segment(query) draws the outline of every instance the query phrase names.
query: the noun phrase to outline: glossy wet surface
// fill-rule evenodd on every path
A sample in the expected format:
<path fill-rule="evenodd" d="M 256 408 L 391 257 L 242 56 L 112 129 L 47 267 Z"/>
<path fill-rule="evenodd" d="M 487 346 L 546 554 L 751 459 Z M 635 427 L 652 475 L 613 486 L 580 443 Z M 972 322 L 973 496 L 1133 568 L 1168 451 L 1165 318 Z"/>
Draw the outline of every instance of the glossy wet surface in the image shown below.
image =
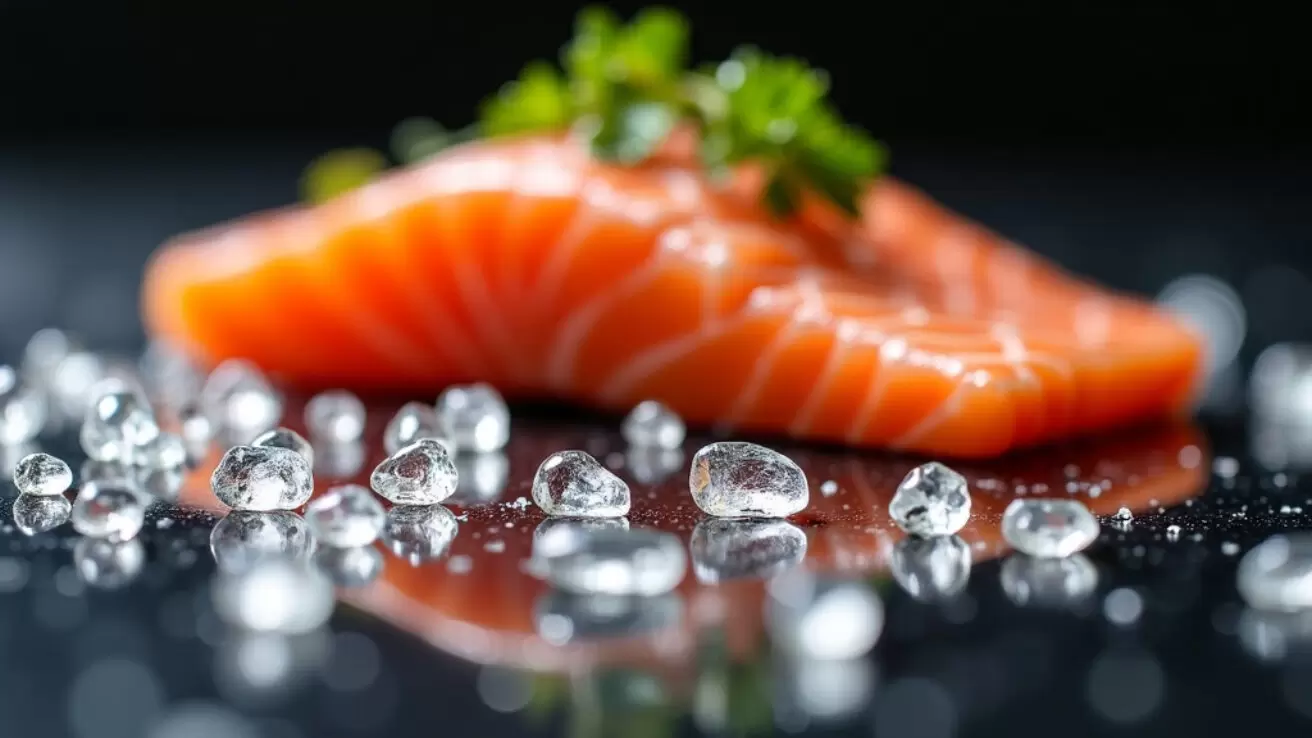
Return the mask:
<path fill-rule="evenodd" d="M 559 733 L 594 735 L 768 734 L 772 731 L 912 736 L 1098 734 L 1212 734 L 1257 717 L 1271 728 L 1296 728 L 1312 717 L 1311 626 L 1297 617 L 1273 618 L 1244 610 L 1233 585 L 1238 556 L 1273 530 L 1303 527 L 1312 513 L 1312 491 L 1295 471 L 1270 471 L 1248 460 L 1243 433 L 1181 424 L 1154 428 L 987 464 L 956 465 L 971 482 L 974 514 L 958 538 L 930 547 L 905 538 L 886 514 L 895 485 L 918 460 L 774 444 L 803 466 L 812 488 L 809 508 L 785 522 L 757 523 L 708 519 L 690 502 L 687 464 L 705 437 L 691 437 L 681 454 L 640 454 L 625 448 L 614 423 L 517 419 L 506 453 L 461 459 L 462 489 L 447 503 L 460 528 L 448 550 L 374 545 L 375 552 L 315 558 L 344 584 L 331 625 L 306 635 L 241 634 L 214 617 L 208 585 L 216 570 L 210 530 L 224 512 L 208 490 L 208 464 L 195 470 L 176 505 L 156 503 L 136 546 L 105 548 L 81 541 L 68 524 L 36 533 L 25 509 L 14 526 L 13 486 L 5 482 L 0 569 L 0 712 L 14 735 L 133 736 L 143 735 L 286 736 L 387 735 Z M 584 448 L 625 479 L 634 490 L 629 524 L 671 531 L 689 545 L 689 570 L 671 595 L 645 599 L 588 597 L 555 591 L 531 573 L 530 552 L 545 516 L 527 501 L 533 472 L 549 452 Z M 1101 537 L 1087 553 L 1052 565 L 1009 552 L 999 533 L 1002 509 L 1019 495 L 1081 499 L 1104 521 Z M 866 600 L 831 599 L 829 608 L 769 591 L 764 580 L 789 581 L 803 571 L 829 586 L 876 592 L 882 602 L 883 632 L 870 655 L 854 659 L 833 626 L 879 618 Z M 364 482 L 382 451 L 382 409 L 372 414 L 367 447 L 316 450 L 319 492 L 338 478 Z M 80 467 L 81 458 L 63 438 L 41 445 Z M 1123 505 L 1135 513 L 1129 524 L 1111 519 Z M 776 614 L 785 601 L 797 617 Z"/>

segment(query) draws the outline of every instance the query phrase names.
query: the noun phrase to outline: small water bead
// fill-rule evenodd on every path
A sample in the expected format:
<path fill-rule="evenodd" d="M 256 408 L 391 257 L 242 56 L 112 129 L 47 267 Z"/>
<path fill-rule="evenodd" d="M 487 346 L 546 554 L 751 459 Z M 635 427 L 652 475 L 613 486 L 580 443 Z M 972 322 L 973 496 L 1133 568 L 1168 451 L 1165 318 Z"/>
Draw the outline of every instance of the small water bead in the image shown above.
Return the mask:
<path fill-rule="evenodd" d="M 328 546 L 344 548 L 366 546 L 377 539 L 386 521 L 386 512 L 371 491 L 359 485 L 350 484 L 331 488 L 308 504 L 305 511 L 305 518 L 318 541 Z"/>
<path fill-rule="evenodd" d="M 821 492 L 824 497 L 831 497 L 839 492 L 839 485 L 833 480 L 827 480 L 821 484 L 820 489 Z"/>
<path fill-rule="evenodd" d="M 311 467 L 303 456 L 289 449 L 274 447 L 249 447 L 240 446 L 227 450 L 211 475 L 211 488 L 218 499 L 232 509 L 261 511 L 294 509 L 304 504 L 309 499 L 313 487 Z"/>
<path fill-rule="evenodd" d="M 964 590 L 969 580 L 972 564 L 972 557 L 969 546 L 958 535 L 929 538 L 909 537 L 901 540 L 895 545 L 890 566 L 894 578 L 908 594 L 919 601 L 930 602 L 950 599 Z"/>
<path fill-rule="evenodd" d="M 72 471 L 66 462 L 49 454 L 38 452 L 23 457 L 14 467 L 13 481 L 20 493 L 27 495 L 45 496 L 62 495 L 73 483 Z"/>
<path fill-rule="evenodd" d="M 458 451 L 479 453 L 493 451 L 503 448 L 509 440 L 511 420 L 509 410 L 502 396 L 490 385 L 480 383 L 449 388 L 440 395 L 436 404 L 436 413 L 447 435 Z"/>
<path fill-rule="evenodd" d="M 695 526 L 690 539 L 689 548 L 694 574 L 699 582 L 710 584 L 741 579 L 769 579 L 802 563 L 807 551 L 807 537 L 801 529 L 787 521 L 775 520 L 705 518 Z"/>
<path fill-rule="evenodd" d="M 884 623 L 884 607 L 878 595 L 867 583 L 819 576 L 799 566 L 770 581 L 765 614 L 766 625 L 772 637 L 772 643 L 787 653 L 808 659 L 841 660 L 860 658 L 872 649 L 880 636 Z"/>
<path fill-rule="evenodd" d="M 953 535 L 962 529 L 970 519 L 971 499 L 965 477 L 937 461 L 914 468 L 899 485 L 889 507 L 889 515 L 898 526 L 909 533 L 925 537 Z"/>
<path fill-rule="evenodd" d="M 294 634 L 311 632 L 323 625 L 332 614 L 335 600 L 332 583 L 325 574 L 309 564 L 281 559 L 263 561 L 249 570 L 217 577 L 212 588 L 213 607 L 221 620 L 234 627 L 250 631 Z"/>
<path fill-rule="evenodd" d="M 683 617 L 684 605 L 677 593 L 672 592 L 651 597 L 643 597 L 572 593 L 556 590 L 548 590 L 535 602 L 533 614 L 536 632 L 546 642 L 558 646 L 573 642 L 592 643 L 605 639 L 628 639 L 651 635 L 672 629 L 680 625 Z"/>
<path fill-rule="evenodd" d="M 668 592 L 676 587 L 683 578 L 687 565 L 684 549 L 677 536 L 652 529 L 634 528 L 627 530 L 600 529 L 587 532 L 572 550 L 547 558 L 544 563 L 544 573 L 549 582 L 560 589 L 579 594 L 587 594 L 652 596 Z"/>
<path fill-rule="evenodd" d="M 546 514 L 573 517 L 623 517 L 630 510 L 630 492 L 627 484 L 603 466 L 591 455 L 583 451 L 570 450 L 551 454 L 539 467 L 532 482 L 531 493 L 534 501 Z"/>
<path fill-rule="evenodd" d="M 692 462 L 689 483 L 693 499 L 699 508 L 708 514 L 723 517 L 785 517 L 801 511 L 809 502 L 809 491 L 806 477 L 796 463 L 779 453 L 759 445 L 743 442 L 717 442 L 699 449 Z"/>
<path fill-rule="evenodd" d="M 263 373 L 254 363 L 241 359 L 229 359 L 216 366 L 205 381 L 200 394 L 201 405 L 208 417 L 232 440 L 244 442 L 277 425 L 283 414 L 283 401 Z"/>
<path fill-rule="evenodd" d="M 54 529 L 68 521 L 71 513 L 72 505 L 67 498 L 61 495 L 51 496 L 39 496 L 24 494 L 15 497 L 12 508 L 12 515 L 16 527 L 28 537 Z"/>
<path fill-rule="evenodd" d="M 135 537 L 141 529 L 144 522 L 146 502 L 139 494 L 130 488 L 116 483 L 90 483 L 84 485 L 72 507 L 71 518 L 74 529 L 83 535 L 94 538 L 102 538 L 113 541 L 124 541 Z"/>
<path fill-rule="evenodd" d="M 382 536 L 386 545 L 393 554 L 415 566 L 425 562 L 438 559 L 446 553 L 458 532 L 458 523 L 454 515 L 442 505 L 417 506 L 409 505 L 398 505 L 388 510 Z"/>
<path fill-rule="evenodd" d="M 333 582 L 337 586 L 347 588 L 363 587 L 376 580 L 385 567 L 385 561 L 381 552 L 373 546 L 366 545 L 357 547 L 341 548 L 326 547 L 318 550 L 314 556 L 314 562 Z"/>
<path fill-rule="evenodd" d="M 311 437 L 320 440 L 336 443 L 344 443 L 358 440 L 363 436 L 366 419 L 366 409 L 363 402 L 354 394 L 348 391 L 337 389 L 316 394 L 308 402 L 304 410 L 305 423 Z"/>
<path fill-rule="evenodd" d="M 428 505 L 443 501 L 455 492 L 458 482 L 458 471 L 446 447 L 441 443 L 432 439 L 422 439 L 402 448 L 378 465 L 371 474 L 370 485 L 376 492 L 397 505 Z"/>
<path fill-rule="evenodd" d="M 681 447 L 686 435 L 685 423 L 680 416 L 660 402 L 651 399 L 640 403 L 630 412 L 621 425 L 621 433 L 626 442 L 633 446 L 642 447 L 672 449 Z"/>
<path fill-rule="evenodd" d="M 1075 500 L 1037 499 L 1018 499 L 1009 504 L 1003 515 L 1002 532 L 1005 540 L 1017 550 L 1035 557 L 1062 557 L 1069 556 L 1089 546 L 1098 536 L 1100 528 L 1097 520 L 1084 505 Z"/>
<path fill-rule="evenodd" d="M 131 462 L 142 447 L 156 439 L 160 431 L 153 412 L 148 403 L 141 394 L 121 387 L 106 386 L 102 384 L 87 413 L 79 434 L 80 445 L 90 458 L 101 461 L 116 461 Z"/>
<path fill-rule="evenodd" d="M 104 590 L 120 589 L 133 582 L 145 567 L 145 548 L 139 540 L 113 541 L 100 538 L 82 538 L 75 545 L 73 551 L 73 565 L 80 579 L 89 586 Z"/>
<path fill-rule="evenodd" d="M 651 485 L 660 484 L 681 470 L 685 457 L 682 448 L 670 449 L 630 446 L 624 452 L 624 464 L 630 476 L 640 484 Z"/>
<path fill-rule="evenodd" d="M 278 427 L 264 432 L 258 435 L 250 442 L 250 446 L 287 449 L 301 455 L 312 468 L 315 463 L 315 450 L 312 444 L 297 432 L 284 427 Z"/>
<path fill-rule="evenodd" d="M 1008 557 L 1001 568 L 1000 581 L 1005 594 L 1015 605 L 1063 608 L 1078 605 L 1088 600 L 1097 587 L 1098 577 L 1097 569 L 1088 557 L 1079 553 L 1061 558 L 1047 558 L 1018 553 Z"/>
<path fill-rule="evenodd" d="M 11 445 L 27 442 L 39 435 L 45 426 L 47 418 L 47 408 L 45 400 L 39 391 L 25 386 L 20 381 L 18 373 L 9 365 L 0 365 L 0 444 Z"/>
<path fill-rule="evenodd" d="M 401 407 L 385 427 L 383 438 L 385 451 L 389 454 L 394 454 L 401 448 L 423 438 L 429 438 L 446 442 L 446 436 L 435 410 L 432 406 L 419 402 L 409 402 Z"/>
<path fill-rule="evenodd" d="M 1272 536 L 1245 554 L 1238 565 L 1236 582 L 1239 593 L 1248 604 L 1255 609 L 1269 611 L 1296 611 L 1312 609 L 1312 534 L 1292 533 Z"/>
<path fill-rule="evenodd" d="M 1117 511 L 1114 516 L 1115 520 L 1123 522 L 1129 522 L 1133 520 L 1133 513 L 1128 507 L 1122 506 Z"/>
<path fill-rule="evenodd" d="M 1166 536 L 1167 540 L 1173 542 L 1178 541 L 1181 533 L 1181 527 L 1177 525 L 1169 525 L 1166 529 Z"/>
<path fill-rule="evenodd" d="M 289 512 L 261 512 L 233 511 L 216 523 L 211 532 L 209 541 L 211 552 L 219 569 L 228 572 L 244 571 L 262 562 L 274 559 L 308 560 L 316 549 L 316 543 L 308 523 L 299 515 Z"/>

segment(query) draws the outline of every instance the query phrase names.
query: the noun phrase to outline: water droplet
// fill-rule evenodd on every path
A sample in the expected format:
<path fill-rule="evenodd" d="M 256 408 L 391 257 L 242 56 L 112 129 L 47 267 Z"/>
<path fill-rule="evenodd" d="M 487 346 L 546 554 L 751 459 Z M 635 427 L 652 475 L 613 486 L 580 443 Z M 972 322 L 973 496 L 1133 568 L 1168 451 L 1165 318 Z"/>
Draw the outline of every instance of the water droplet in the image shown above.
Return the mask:
<path fill-rule="evenodd" d="M 821 484 L 820 489 L 821 492 L 824 497 L 831 497 L 839 492 L 839 484 L 833 480 L 827 480 Z"/>
<path fill-rule="evenodd" d="M 1099 523 L 1084 505 L 1074 500 L 1034 499 L 1018 500 L 1009 504 L 1004 513 L 1002 524 L 1003 536 L 1008 543 L 1019 551 L 1038 557 L 1065 557 L 1082 550 L 1096 540 L 1099 532 Z"/>
<path fill-rule="evenodd" d="M 318 541 L 328 546 L 346 548 L 365 546 L 377 539 L 385 523 L 386 512 L 370 490 L 358 485 L 351 484 L 331 488 L 308 504 L 305 511 L 305 518 Z"/>
<path fill-rule="evenodd" d="M 889 507 L 890 516 L 898 526 L 909 533 L 926 537 L 953 535 L 963 528 L 970 518 L 971 502 L 966 480 L 962 475 L 937 462 L 931 462 L 913 469 L 899 485 Z"/>
<path fill-rule="evenodd" d="M 20 493 L 28 495 L 48 496 L 53 495 L 62 495 L 72 485 L 73 477 L 70 467 L 63 460 L 48 454 L 39 452 L 25 456 L 14 466 L 13 481 Z"/>
<path fill-rule="evenodd" d="M 802 563 L 807 551 L 807 538 L 802 530 L 789 522 L 780 520 L 726 519 L 708 518 L 701 521 L 695 526 L 689 543 L 689 547 L 694 573 L 699 582 L 710 584 L 739 579 L 769 579 Z"/>
<path fill-rule="evenodd" d="M 533 479 L 531 490 L 534 502 L 547 514 L 571 517 L 623 517 L 630 510 L 630 494 L 628 486 L 589 454 L 583 451 L 571 450 L 554 453 L 542 462 Z"/>
<path fill-rule="evenodd" d="M 307 561 L 317 547 L 307 522 L 299 515 L 289 512 L 267 512 L 233 511 L 216 523 L 210 534 L 210 549 L 219 570 L 229 572 L 241 572 L 271 559 L 285 559 Z"/>
<path fill-rule="evenodd" d="M 428 505 L 444 501 L 455 492 L 458 482 L 458 471 L 446 447 L 434 439 L 420 439 L 392 455 L 377 466 L 371 474 L 370 484 L 373 489 L 385 498 L 398 505 Z"/>
<path fill-rule="evenodd" d="M 454 515 L 446 508 L 440 505 L 417 506 L 399 505 L 389 509 L 383 532 L 383 539 L 393 554 L 415 566 L 425 562 L 438 559 L 446 553 L 458 531 L 458 523 Z"/>
<path fill-rule="evenodd" d="M 305 423 L 311 437 L 320 440 L 331 443 L 347 443 L 359 440 L 364 432 L 366 417 L 366 409 L 362 401 L 354 394 L 345 390 L 334 390 L 320 393 L 311 398 L 306 405 L 304 412 Z"/>
<path fill-rule="evenodd" d="M 801 511 L 809 502 L 809 491 L 806 476 L 792 460 L 768 448 L 747 442 L 718 442 L 705 446 L 694 455 L 690 475 L 690 488 L 694 502 L 707 514 L 724 517 L 785 517 Z"/>
<path fill-rule="evenodd" d="M 668 449 L 679 448 L 682 444 L 686 435 L 686 429 L 682 418 L 658 401 L 648 400 L 640 403 L 630 412 L 621 425 L 622 436 L 630 446 Z"/>
<path fill-rule="evenodd" d="M 145 501 L 130 488 L 113 483 L 85 483 L 72 507 L 71 516 L 73 527 L 81 534 L 90 537 L 121 541 L 127 540 L 136 536 L 144 524 Z"/>
<path fill-rule="evenodd" d="M 957 535 L 930 538 L 908 537 L 899 541 L 894 548 L 890 567 L 895 580 L 915 599 L 926 602 L 941 601 L 951 599 L 964 590 L 969 580 L 972 566 L 972 557 L 969 546 Z"/>
<path fill-rule="evenodd" d="M 488 384 L 474 384 L 449 388 L 440 395 L 436 404 L 436 412 L 449 438 L 460 452 L 488 452 L 502 449 L 510 439 L 510 413 L 502 396 Z"/>
<path fill-rule="evenodd" d="M 603 529 L 587 531 L 572 549 L 546 559 L 544 569 L 547 580 L 560 589 L 581 594 L 601 594 L 651 596 L 671 591 L 682 579 L 686 569 L 686 556 L 679 539 L 671 534 L 644 528 L 635 528 L 628 530 Z"/>
<path fill-rule="evenodd" d="M 291 450 L 277 447 L 254 447 L 238 446 L 227 451 L 211 475 L 211 488 L 219 500 L 233 509 L 261 511 L 294 509 L 304 504 L 310 497 L 313 485 L 310 465 L 303 456 Z"/>

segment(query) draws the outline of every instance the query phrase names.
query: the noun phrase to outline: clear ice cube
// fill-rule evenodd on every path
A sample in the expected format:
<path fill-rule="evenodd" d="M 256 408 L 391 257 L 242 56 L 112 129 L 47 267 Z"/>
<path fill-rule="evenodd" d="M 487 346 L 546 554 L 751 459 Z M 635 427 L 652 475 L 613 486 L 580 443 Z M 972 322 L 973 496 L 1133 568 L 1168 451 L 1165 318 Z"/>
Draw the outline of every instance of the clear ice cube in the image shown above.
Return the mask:
<path fill-rule="evenodd" d="M 250 442 L 251 446 L 259 447 L 280 448 L 292 451 L 303 457 L 313 469 L 315 462 L 315 450 L 311 443 L 298 433 L 285 427 L 278 427 L 264 432 L 258 435 Z"/>
<path fill-rule="evenodd" d="M 311 398 L 306 405 L 304 415 L 307 430 L 312 438 L 331 443 L 345 443 L 357 441 L 363 436 L 366 419 L 366 409 L 363 402 L 354 394 L 345 390 L 333 390 L 320 393 Z"/>
<path fill-rule="evenodd" d="M 681 447 L 686 435 L 685 423 L 680 416 L 658 401 L 648 400 L 640 403 L 630 412 L 621 425 L 621 434 L 629 445 L 640 447 L 672 449 Z"/>
<path fill-rule="evenodd" d="M 310 497 L 313 487 L 311 467 L 304 457 L 292 450 L 276 447 L 257 447 L 237 446 L 226 452 L 211 475 L 211 488 L 219 500 L 232 509 L 261 511 L 294 509 L 304 504 Z"/>
<path fill-rule="evenodd" d="M 146 500 L 130 487 L 115 483 L 89 483 L 83 485 L 71 509 L 71 518 L 74 529 L 85 536 L 116 541 L 125 541 L 136 536 L 144 523 Z"/>
<path fill-rule="evenodd" d="M 555 453 L 542 462 L 532 482 L 531 492 L 534 502 L 549 515 L 572 517 L 623 517 L 630 510 L 630 493 L 628 485 L 603 466 L 592 456 L 584 451 L 568 450 Z"/>
<path fill-rule="evenodd" d="M 264 561 L 275 559 L 307 561 L 316 549 L 316 543 L 308 523 L 299 515 L 289 512 L 257 512 L 234 510 L 217 522 L 212 529 L 209 541 L 211 552 L 219 569 L 228 572 L 244 571 Z"/>
<path fill-rule="evenodd" d="M 377 539 L 385 523 L 386 513 L 381 504 L 370 490 L 359 485 L 349 484 L 331 488 L 308 504 L 305 511 L 305 518 L 318 541 L 327 546 L 343 548 L 365 546 Z"/>
<path fill-rule="evenodd" d="M 451 387 L 439 396 L 436 405 L 436 412 L 447 436 L 459 452 L 489 452 L 503 448 L 509 440 L 511 420 L 509 410 L 502 396 L 490 385 L 480 383 L 471 385 Z"/>
<path fill-rule="evenodd" d="M 972 566 L 972 556 L 969 545 L 957 535 L 923 538 L 912 536 L 903 539 L 894 546 L 890 567 L 894 578 L 909 595 L 922 602 L 931 602 L 947 600 L 962 592 L 968 583 Z"/>
<path fill-rule="evenodd" d="M 9 365 L 0 365 L 0 444 L 13 445 L 27 442 L 39 435 L 45 426 L 47 418 L 47 408 L 44 396 L 39 391 L 25 386 L 20 382 L 18 373 Z"/>
<path fill-rule="evenodd" d="M 370 475 L 370 486 L 383 497 L 398 505 L 428 505 L 443 501 L 454 493 L 458 482 L 458 471 L 446 447 L 441 443 L 432 439 L 422 439 L 402 448 L 379 464 Z"/>
<path fill-rule="evenodd" d="M 1269 611 L 1291 611 L 1312 609 L 1312 535 L 1301 533 L 1289 533 L 1272 536 L 1245 554 L 1237 568 L 1236 582 L 1239 593 L 1251 608 Z"/>
<path fill-rule="evenodd" d="M 686 570 L 686 554 L 678 538 L 672 534 L 644 528 L 634 528 L 627 530 L 603 529 L 588 531 L 571 550 L 545 559 L 543 569 L 546 579 L 559 589 L 580 594 L 652 596 L 671 591 L 681 582 Z"/>
<path fill-rule="evenodd" d="M 293 634 L 310 632 L 322 626 L 332 614 L 336 598 L 332 583 L 318 568 L 307 563 L 274 558 L 237 573 L 221 575 L 214 580 L 212 595 L 215 611 L 221 620 L 234 627 L 249 631 Z"/>
<path fill-rule="evenodd" d="M 314 562 L 333 582 L 337 586 L 347 588 L 363 587 L 375 581 L 384 569 L 385 563 L 383 556 L 373 545 L 344 548 L 323 547 L 314 554 Z"/>
<path fill-rule="evenodd" d="M 1059 609 L 1077 607 L 1088 601 L 1096 589 L 1098 581 L 1097 569 L 1089 558 L 1083 554 L 1077 553 L 1060 558 L 1038 557 L 1022 553 L 1016 553 L 1008 557 L 1001 567 L 1000 580 L 1004 592 L 1013 603 L 1019 606 L 1033 606 Z"/>
<path fill-rule="evenodd" d="M 913 469 L 899 485 L 888 507 L 890 516 L 897 525 L 908 533 L 924 537 L 953 535 L 962 529 L 970 519 L 971 499 L 965 477 L 943 464 L 931 462 Z"/>
<path fill-rule="evenodd" d="M 423 438 L 430 438 L 447 443 L 449 450 L 455 450 L 449 442 L 433 407 L 420 402 L 409 402 L 401 407 L 385 427 L 383 439 L 386 452 L 391 455 L 401 448 Z"/>
<path fill-rule="evenodd" d="M 710 584 L 739 579 L 769 579 L 801 563 L 807 553 L 807 537 L 800 528 L 783 520 L 728 519 L 708 518 L 699 522 L 692 532 L 689 547 L 694 573 L 699 582 Z"/>
<path fill-rule="evenodd" d="M 1015 549 L 1035 557 L 1062 557 L 1069 556 L 1086 548 L 1097 539 L 1100 529 L 1098 521 L 1083 504 L 1076 500 L 1062 499 L 1015 499 L 1007 506 L 1002 519 L 1002 533 L 1005 540 Z"/>
<path fill-rule="evenodd" d="M 71 468 L 61 459 L 45 453 L 37 452 L 24 457 L 14 466 L 13 481 L 20 493 L 27 495 L 47 496 L 61 495 L 72 485 L 73 477 Z"/>
<path fill-rule="evenodd" d="M 114 541 L 101 538 L 82 538 L 73 547 L 73 565 L 80 579 L 90 587 L 103 590 L 118 590 L 133 582 L 143 570 L 145 562 L 145 548 L 139 540 Z"/>
<path fill-rule="evenodd" d="M 808 481 L 799 466 L 786 456 L 765 447 L 745 442 L 716 442 L 699 449 L 692 462 L 689 483 L 693 499 L 699 508 L 708 514 L 723 517 L 785 517 L 801 511 L 807 506 L 809 499 Z"/>
<path fill-rule="evenodd" d="M 458 533 L 458 522 L 450 510 L 441 505 L 418 506 L 414 505 L 398 505 L 388 510 L 382 538 L 393 554 L 415 566 L 439 558 L 445 554 Z"/>
<path fill-rule="evenodd" d="M 243 359 L 229 359 L 216 366 L 206 379 L 201 391 L 200 400 L 205 412 L 230 441 L 249 443 L 252 438 L 277 425 L 283 414 L 282 399 L 259 368 L 251 362 Z"/>
<path fill-rule="evenodd" d="M 116 387 L 111 379 L 108 384 L 102 383 L 96 393 L 80 430 L 79 439 L 83 449 L 90 458 L 101 461 L 113 461 L 132 462 L 142 447 L 156 439 L 160 430 L 153 411 L 143 395 L 126 387 Z"/>
<path fill-rule="evenodd" d="M 831 660 L 848 660 L 862 657 L 876 644 L 884 624 L 884 608 L 881 600 L 869 583 L 821 576 L 798 566 L 769 581 L 765 615 L 766 625 L 774 644 L 786 653 L 806 659 Z"/>
<path fill-rule="evenodd" d="M 48 496 L 39 496 L 23 494 L 14 499 L 12 510 L 13 519 L 16 527 L 27 536 L 31 536 L 54 529 L 68 521 L 71 513 L 72 505 L 64 495 Z"/>

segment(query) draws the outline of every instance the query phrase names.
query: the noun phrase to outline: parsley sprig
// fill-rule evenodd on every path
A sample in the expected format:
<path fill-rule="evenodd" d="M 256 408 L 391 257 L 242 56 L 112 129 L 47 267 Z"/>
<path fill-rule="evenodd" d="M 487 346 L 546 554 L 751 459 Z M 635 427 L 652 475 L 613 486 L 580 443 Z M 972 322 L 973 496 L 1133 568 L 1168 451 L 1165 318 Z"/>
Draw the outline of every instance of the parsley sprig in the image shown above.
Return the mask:
<path fill-rule="evenodd" d="M 884 167 L 884 149 L 865 132 L 845 123 L 828 100 L 828 76 L 796 59 L 771 56 L 754 48 L 741 49 L 725 62 L 703 71 L 688 71 L 688 25 L 676 12 L 660 8 L 642 11 L 626 26 L 607 9 L 589 9 L 579 16 L 575 38 L 563 49 L 560 72 L 541 61 L 528 65 L 521 76 L 484 104 L 480 125 L 485 137 L 573 129 L 585 137 L 598 158 L 629 164 L 646 159 L 681 121 L 688 121 L 702 131 L 702 159 L 713 173 L 750 160 L 766 171 L 765 204 L 776 214 L 785 215 L 795 210 L 804 191 L 817 193 L 848 213 L 855 214 L 860 190 Z"/>
<path fill-rule="evenodd" d="M 562 49 L 559 67 L 537 60 L 483 104 L 477 124 L 454 133 L 427 119 L 412 119 L 399 125 L 391 143 L 397 159 L 406 163 L 426 158 L 452 144 L 478 136 L 493 137 L 572 130 L 585 139 L 596 157 L 628 166 L 646 160 L 680 124 L 691 125 L 701 133 L 701 158 L 711 174 L 722 174 L 745 162 L 760 167 L 767 177 L 762 199 L 770 211 L 782 216 L 795 211 L 806 192 L 821 196 L 849 214 L 856 214 L 860 192 L 884 167 L 885 149 L 862 130 L 846 123 L 830 103 L 828 75 L 795 58 L 772 56 L 753 48 L 741 48 L 723 63 L 699 70 L 688 69 L 689 34 L 687 21 L 675 11 L 656 7 L 641 12 L 626 24 L 606 8 L 592 8 L 579 14 L 574 38 Z M 325 155 L 306 176 L 306 196 L 319 201 L 359 185 L 382 169 L 384 161 L 359 149 Z"/>

